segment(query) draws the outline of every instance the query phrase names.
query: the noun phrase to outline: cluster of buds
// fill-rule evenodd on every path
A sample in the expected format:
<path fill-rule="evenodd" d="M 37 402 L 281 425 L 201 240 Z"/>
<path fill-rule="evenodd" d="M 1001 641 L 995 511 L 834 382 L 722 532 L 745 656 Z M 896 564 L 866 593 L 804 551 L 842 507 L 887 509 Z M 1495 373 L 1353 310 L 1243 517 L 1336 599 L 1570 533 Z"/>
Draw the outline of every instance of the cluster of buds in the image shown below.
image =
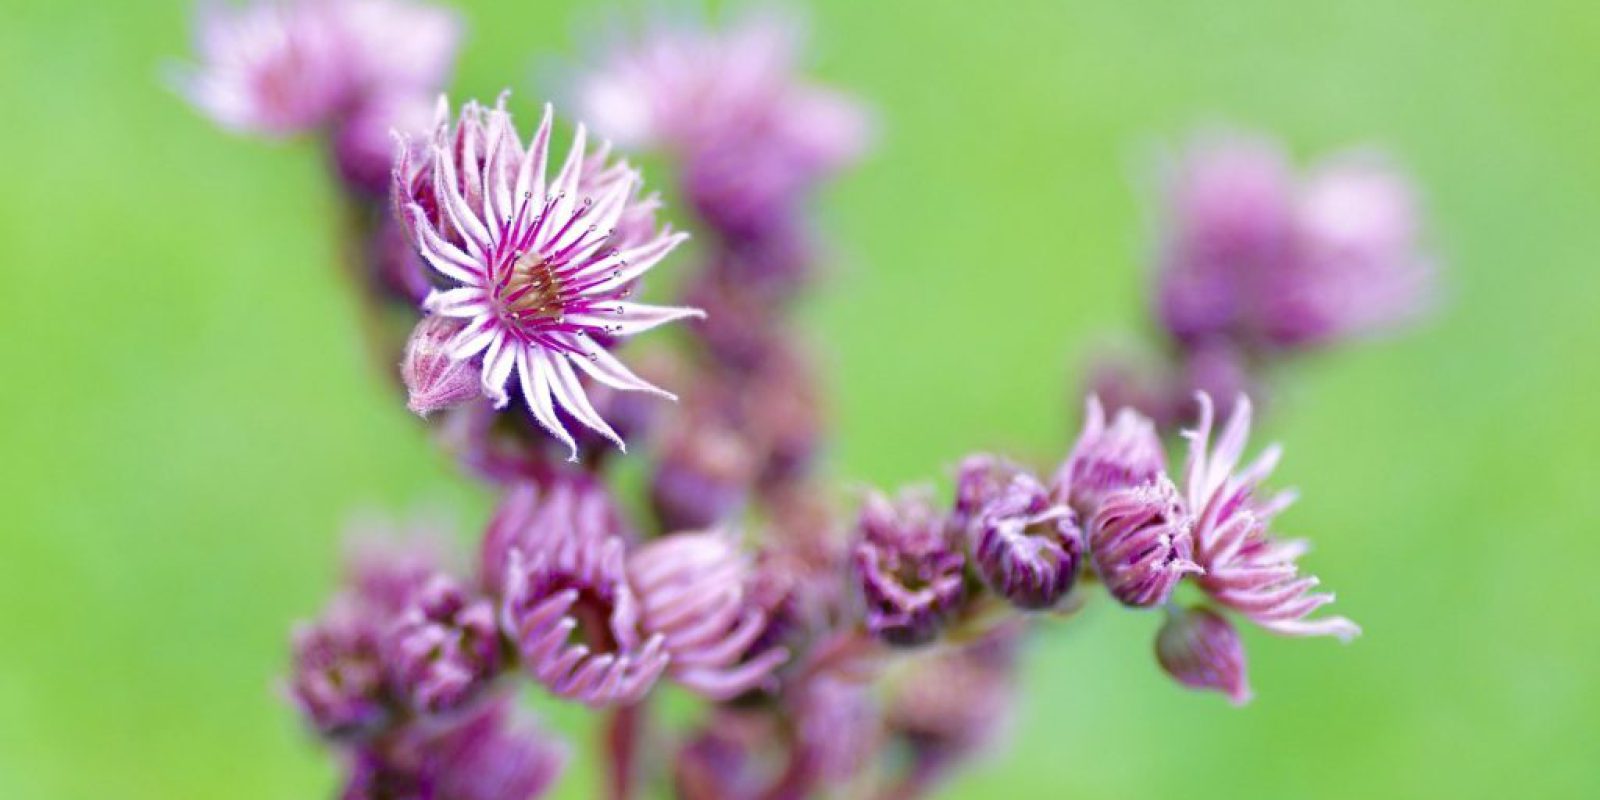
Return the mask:
<path fill-rule="evenodd" d="M 1090 376 L 1091 389 L 1114 407 L 1137 407 L 1168 430 L 1195 419 L 1199 411 L 1191 401 L 1197 390 L 1225 400 L 1241 393 L 1264 398 L 1269 368 L 1297 354 L 1383 333 L 1416 318 L 1432 306 L 1436 261 L 1425 245 L 1421 204 L 1414 183 L 1380 152 L 1358 151 L 1330 155 L 1298 176 L 1280 144 L 1263 135 L 1215 134 L 1197 139 L 1167 170 L 1162 187 L 1161 235 L 1151 297 L 1152 315 L 1165 337 L 1163 363 L 1126 353 L 1103 355 Z"/>
<path fill-rule="evenodd" d="M 815 367 L 786 314 L 821 262 L 807 204 L 821 185 L 862 155 L 868 116 L 850 98 L 801 76 L 794 21 L 769 14 L 738 19 L 722 30 L 660 23 L 626 37 L 575 87 L 584 118 L 622 147 L 654 150 L 671 161 L 699 246 L 676 307 L 640 302 L 644 276 L 689 237 L 657 222 L 661 199 L 644 191 L 640 173 L 580 123 L 562 155 L 551 106 L 524 139 L 503 93 L 492 106 L 468 101 L 456 111 L 440 96 L 460 28 L 452 14 L 405 0 L 267 0 L 202 18 L 199 65 L 179 78 L 184 94 L 226 128 L 268 136 L 323 134 L 349 205 L 375 352 L 398 369 L 410 411 L 433 422 L 446 449 L 500 494 L 469 571 L 447 569 L 441 546 L 397 538 L 360 550 L 326 613 L 295 631 L 287 692 L 311 729 L 342 756 L 346 799 L 531 800 L 555 783 L 567 749 L 515 711 L 517 681 L 606 714 L 611 790 L 624 800 L 645 782 L 638 756 L 653 692 L 672 683 L 705 702 L 703 722 L 669 745 L 674 789 L 685 798 L 806 797 L 852 787 L 888 797 L 920 797 L 998 738 L 1012 700 L 1019 649 L 1036 622 L 1069 617 L 1098 590 L 1128 609 L 1165 608 L 1156 662 L 1182 685 L 1250 698 L 1236 617 L 1279 635 L 1354 637 L 1353 622 L 1312 613 L 1332 600 L 1296 564 L 1305 547 L 1268 530 L 1291 496 L 1259 492 L 1279 456 L 1275 447 L 1241 468 L 1251 414 L 1245 394 L 1260 360 L 1379 327 L 1413 313 L 1426 288 L 1409 188 L 1374 161 L 1336 161 L 1291 191 L 1278 157 L 1249 141 L 1199 150 L 1171 186 L 1173 217 L 1160 271 L 1159 311 L 1186 377 L 1153 389 L 1137 375 L 1108 372 L 1114 418 L 1091 396 L 1081 435 L 1051 478 L 994 454 L 962 460 L 948 507 L 923 490 L 867 494 L 852 522 L 813 475 L 825 427 Z M 1214 444 L 1211 394 L 1181 401 L 1196 419 L 1183 472 L 1171 473 L 1160 434 L 1179 414 L 1171 392 L 1181 385 L 1237 397 Z M 623 361 L 621 348 L 633 335 L 688 320 L 685 352 Z M 641 482 L 614 470 L 621 452 L 645 464 Z M 1174 598 L 1186 583 L 1204 601 L 1185 607 Z M 636 503 L 613 494 L 643 484 Z"/>
<path fill-rule="evenodd" d="M 1168 607 L 1171 613 L 1158 642 L 1159 663 L 1183 685 L 1221 690 L 1240 703 L 1249 696 L 1240 641 L 1226 617 L 1204 606 L 1179 612 L 1172 599 L 1180 585 L 1190 581 L 1214 604 L 1274 633 L 1293 636 L 1329 635 L 1348 641 L 1360 630 L 1344 617 L 1309 618 L 1334 597 L 1313 592 L 1318 579 L 1302 575 L 1296 561 L 1306 549 L 1304 542 L 1279 540 L 1268 531 L 1269 522 L 1293 500 L 1290 492 L 1259 496 L 1259 485 L 1275 465 L 1280 451 L 1275 445 L 1241 469 L 1251 413 L 1250 399 L 1240 395 L 1214 448 L 1210 442 L 1214 416 L 1212 399 L 1203 393 L 1196 396 L 1199 424 L 1185 434 L 1190 444 L 1181 489 L 1170 476 L 1153 421 L 1126 407 L 1108 424 L 1100 401 L 1090 397 L 1083 431 L 1048 488 L 1023 469 L 987 455 L 969 457 L 960 467 L 952 510 L 941 515 L 922 495 L 908 495 L 895 506 L 876 494 L 867 498 L 858 531 L 855 566 L 866 631 L 892 646 L 921 646 L 943 637 L 959 640 L 989 618 L 985 607 L 991 597 L 1021 611 L 1076 610 L 1072 597 L 1081 562 L 1117 602 L 1132 609 Z"/>

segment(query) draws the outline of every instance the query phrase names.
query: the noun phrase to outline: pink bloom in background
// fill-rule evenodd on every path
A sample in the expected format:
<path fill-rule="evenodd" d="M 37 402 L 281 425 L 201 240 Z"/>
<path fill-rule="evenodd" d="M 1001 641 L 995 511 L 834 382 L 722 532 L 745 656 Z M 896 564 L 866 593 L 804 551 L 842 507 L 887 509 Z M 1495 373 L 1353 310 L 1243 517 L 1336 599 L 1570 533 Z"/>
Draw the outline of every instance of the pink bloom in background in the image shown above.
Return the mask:
<path fill-rule="evenodd" d="M 746 234 L 784 224 L 789 206 L 820 180 L 859 158 L 870 138 L 870 124 L 864 110 L 846 95 L 804 80 L 797 73 L 802 27 L 793 19 L 770 14 L 750 14 L 717 31 L 689 24 L 657 22 L 632 38 L 616 42 L 609 58 L 581 78 L 576 89 L 585 119 L 626 147 L 665 149 L 680 160 L 687 195 L 709 222 L 724 233 Z"/>
<path fill-rule="evenodd" d="M 345 59 L 346 45 L 331 4 L 303 2 L 265 2 L 243 7 L 203 4 L 198 15 L 195 47 L 201 65 L 178 75 L 178 86 L 185 96 L 222 126 L 234 131 L 270 136 L 287 136 L 309 131 L 326 123 L 346 102 L 353 78 Z"/>
<path fill-rule="evenodd" d="M 1318 345 L 1376 332 L 1413 318 L 1429 306 L 1433 287 L 1433 263 L 1422 242 L 1421 213 L 1412 182 L 1381 156 L 1369 153 L 1334 156 L 1298 176 L 1280 145 L 1264 137 L 1228 135 L 1199 138 L 1175 168 L 1166 187 L 1167 214 L 1156 296 L 1157 314 L 1171 335 L 1188 346 L 1221 338 L 1252 352 Z"/>
<path fill-rule="evenodd" d="M 1210 396 L 1199 395 L 1200 420 L 1196 429 L 1184 433 L 1190 444 L 1184 479 L 1187 502 L 1192 513 L 1195 561 L 1206 571 L 1198 579 L 1200 586 L 1218 602 L 1274 633 L 1297 636 L 1332 635 L 1346 642 L 1360 633 L 1359 627 L 1342 616 L 1306 619 L 1313 611 L 1335 600 L 1332 594 L 1312 592 L 1319 582 L 1315 577 L 1300 576 L 1296 560 L 1308 549 L 1305 541 L 1276 539 L 1267 532 L 1269 521 L 1293 501 L 1293 493 L 1285 492 L 1263 499 L 1254 495 L 1259 484 L 1274 468 L 1281 452 L 1275 444 L 1242 469 L 1238 468 L 1249 432 L 1251 408 L 1248 398 L 1239 398 L 1214 447 L 1210 441 L 1214 416 Z"/>
<path fill-rule="evenodd" d="M 414 168 L 404 151 L 396 167 L 395 197 L 403 204 L 408 231 L 428 264 L 457 287 L 432 293 L 424 305 L 430 313 L 466 321 L 465 327 L 449 344 L 451 358 L 477 362 L 484 392 L 498 408 L 510 403 L 509 385 L 517 385 L 522 402 L 541 426 L 576 455 L 578 446 L 557 415 L 557 408 L 621 446 L 622 440 L 592 406 L 578 374 L 617 389 L 673 396 L 638 377 L 611 353 L 606 343 L 675 320 L 700 315 L 695 309 L 646 305 L 627 300 L 635 282 L 686 237 L 668 230 L 624 250 L 609 244 L 635 197 L 637 174 L 624 168 L 612 180 L 584 193 L 587 135 L 581 124 L 564 165 L 551 180 L 547 177 L 552 114 L 548 105 L 539 129 L 524 150 L 503 100 L 492 110 L 468 102 L 453 132 L 446 121 L 438 126 L 425 163 Z M 434 209 L 419 201 L 431 193 Z"/>
<path fill-rule="evenodd" d="M 266 0 L 238 8 L 212 2 L 201 7 L 195 45 L 200 65 L 179 75 L 179 87 L 188 98 L 227 129 L 269 136 L 286 136 L 306 132 L 351 114 L 370 130 L 374 111 L 365 105 L 389 107 L 406 94 L 429 96 L 444 84 L 454 60 L 461 27 L 453 12 L 438 7 L 401 0 Z M 398 123 L 408 119 L 399 113 L 392 118 Z M 382 125 L 385 140 L 390 125 Z"/>

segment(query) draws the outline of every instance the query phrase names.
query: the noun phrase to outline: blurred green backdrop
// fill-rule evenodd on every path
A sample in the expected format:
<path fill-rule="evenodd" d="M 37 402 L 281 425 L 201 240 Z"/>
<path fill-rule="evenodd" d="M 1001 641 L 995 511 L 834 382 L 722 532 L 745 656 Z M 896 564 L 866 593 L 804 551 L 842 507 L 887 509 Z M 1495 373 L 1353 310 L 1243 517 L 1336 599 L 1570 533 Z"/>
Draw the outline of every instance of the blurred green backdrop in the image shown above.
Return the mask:
<path fill-rule="evenodd" d="M 1077 409 L 1064 398 L 1087 347 L 1109 334 L 1138 332 L 1144 213 L 1134 179 L 1154 144 L 1218 119 L 1280 131 L 1302 154 L 1369 140 L 1391 146 L 1425 183 L 1450 268 L 1446 313 L 1413 335 L 1320 358 L 1296 371 L 1266 432 L 1289 446 L 1280 479 L 1305 491 L 1284 526 L 1319 543 L 1310 563 L 1367 631 L 1353 646 L 1248 636 L 1258 700 L 1245 710 L 1170 686 L 1148 655 L 1156 617 L 1099 609 L 1037 644 L 1012 745 L 949 789 L 952 797 L 1600 797 L 1600 599 L 1589 570 L 1600 558 L 1596 401 L 1600 388 L 1600 101 L 1596 91 L 1600 12 L 1589 2 L 1013 2 L 832 0 L 815 9 L 817 70 L 875 103 L 883 131 L 877 154 L 828 198 L 825 211 L 845 262 L 807 318 L 830 359 L 839 437 L 832 459 L 842 480 L 883 484 L 936 475 L 967 450 L 991 445 L 1044 456 L 1062 451 Z M 477 525 L 488 499 L 456 477 L 364 359 L 350 302 L 333 266 L 336 209 L 312 145 L 273 146 L 223 135 L 159 85 L 159 65 L 187 53 L 188 2 L 8 1 L 0 27 L 1 267 L 12 304 L 0 319 L 0 450 L 4 455 L 0 546 L 0 798 L 327 797 L 333 770 L 274 695 L 289 621 L 318 609 L 332 583 L 338 530 L 354 508 L 437 506 Z M 471 28 L 454 93 L 487 97 L 511 85 L 524 112 L 549 88 L 537 66 L 574 56 L 579 2 L 499 3 L 463 3 Z M 593 777 L 581 764 L 564 783 L 564 796 L 586 797 Z"/>

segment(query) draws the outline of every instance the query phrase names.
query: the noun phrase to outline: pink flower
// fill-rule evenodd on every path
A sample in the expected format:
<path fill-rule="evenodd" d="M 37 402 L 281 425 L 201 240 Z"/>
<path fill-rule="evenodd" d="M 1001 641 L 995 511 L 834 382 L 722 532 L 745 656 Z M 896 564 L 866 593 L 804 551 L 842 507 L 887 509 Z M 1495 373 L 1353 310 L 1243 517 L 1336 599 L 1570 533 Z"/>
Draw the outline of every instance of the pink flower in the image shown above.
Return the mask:
<path fill-rule="evenodd" d="M 644 629 L 664 636 L 665 648 L 672 658 L 668 673 L 682 685 L 714 700 L 726 700 L 768 683 L 773 670 L 788 658 L 788 652 L 779 646 L 753 650 L 769 625 L 768 612 L 751 597 L 752 565 L 733 538 L 724 532 L 680 533 L 651 541 L 629 556 L 628 572 L 642 604 Z"/>
<path fill-rule="evenodd" d="M 341 133 L 341 152 L 371 152 L 373 137 L 360 135 L 377 127 L 385 138 L 388 125 L 373 121 L 408 118 L 389 111 L 407 106 L 404 96 L 431 95 L 443 85 L 453 64 L 461 27 L 453 11 L 403 0 L 266 0 L 236 9 L 209 3 L 200 9 L 195 46 L 201 65 L 178 76 L 179 90 L 226 129 L 271 136 L 300 134 L 350 115 L 359 122 L 350 133 Z"/>
<path fill-rule="evenodd" d="M 478 362 L 483 392 L 499 409 L 510 401 L 507 387 L 515 381 L 525 406 L 545 431 L 568 447 L 575 461 L 578 446 L 557 415 L 557 408 L 623 447 L 622 441 L 589 401 L 579 374 L 616 389 L 674 396 L 638 377 L 610 352 L 606 343 L 675 320 L 701 315 L 697 309 L 645 305 L 627 300 L 633 283 L 687 237 L 667 231 L 625 249 L 609 245 L 635 197 L 637 174 L 624 166 L 599 186 L 585 180 L 587 133 L 581 124 L 565 163 L 552 181 L 547 179 L 552 112 L 548 106 L 536 134 L 524 150 L 503 100 L 492 110 L 470 103 L 463 107 L 455 131 L 441 121 L 426 156 L 429 162 L 414 168 L 404 149 L 397 164 L 395 193 L 414 244 L 433 268 L 458 286 L 431 294 L 424 304 L 431 313 L 467 321 L 449 345 L 451 358 Z"/>
<path fill-rule="evenodd" d="M 852 98 L 802 79 L 797 73 L 801 25 L 781 15 L 753 13 L 716 32 L 690 25 L 656 24 L 634 40 L 618 44 L 608 61 L 582 78 L 577 91 L 586 116 L 602 132 L 631 147 L 651 147 L 667 150 L 681 162 L 686 195 L 706 220 L 725 235 L 743 236 L 780 227 L 789 219 L 787 209 L 821 179 L 859 158 L 870 137 L 868 117 Z"/>
<path fill-rule="evenodd" d="M 290 136 L 321 126 L 345 103 L 353 81 L 343 55 L 344 44 L 331 4 L 303 1 L 295 2 L 264 2 L 245 7 L 201 6 L 197 22 L 196 47 L 201 66 L 178 75 L 178 88 L 190 101 L 227 129 L 270 136 Z"/>
<path fill-rule="evenodd" d="M 1300 576 L 1296 561 L 1308 548 L 1304 541 L 1282 541 L 1268 535 L 1268 522 L 1294 500 L 1291 492 L 1284 492 L 1263 500 L 1255 496 L 1256 487 L 1274 468 L 1281 452 L 1274 444 L 1241 471 L 1238 467 L 1248 435 L 1252 410 L 1247 397 L 1240 397 L 1214 448 L 1210 442 L 1214 413 L 1210 397 L 1202 393 L 1197 396 L 1201 416 L 1197 428 L 1184 434 L 1191 444 L 1184 477 L 1187 499 L 1193 518 L 1194 557 L 1205 571 L 1197 581 L 1218 602 L 1274 633 L 1297 636 L 1332 635 L 1346 642 L 1360 633 L 1359 627 L 1344 617 L 1307 618 L 1314 610 L 1335 600 L 1332 594 L 1312 592 L 1319 582 L 1314 576 Z"/>

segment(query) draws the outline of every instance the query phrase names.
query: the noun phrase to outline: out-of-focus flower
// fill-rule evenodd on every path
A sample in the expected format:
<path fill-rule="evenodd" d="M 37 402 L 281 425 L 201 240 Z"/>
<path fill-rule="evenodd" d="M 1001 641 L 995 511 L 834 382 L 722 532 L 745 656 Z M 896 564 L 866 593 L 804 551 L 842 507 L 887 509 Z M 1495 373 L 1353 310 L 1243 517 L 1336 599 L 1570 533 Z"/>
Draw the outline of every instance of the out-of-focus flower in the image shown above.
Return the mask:
<path fill-rule="evenodd" d="M 958 467 L 953 508 L 950 520 L 951 526 L 963 534 L 969 534 L 971 525 L 985 508 L 1000 498 L 1015 477 L 1024 473 L 1020 467 L 1001 458 L 986 454 L 975 454 L 964 459 Z"/>
<path fill-rule="evenodd" d="M 361 99 L 338 120 L 332 139 L 332 153 L 334 165 L 347 185 L 374 197 L 380 198 L 390 189 L 396 131 L 409 138 L 423 136 L 433 127 L 436 105 L 434 95 L 420 91 L 392 91 Z"/>
<path fill-rule="evenodd" d="M 1283 347 L 1304 346 L 1381 331 L 1417 317 L 1431 305 L 1434 280 L 1434 259 L 1421 246 L 1421 212 L 1414 184 L 1381 155 L 1366 152 L 1333 157 L 1309 172 L 1299 196 L 1295 219 L 1296 253 L 1295 268 L 1277 274 L 1264 324 L 1271 341 Z"/>
<path fill-rule="evenodd" d="M 597 707 L 636 702 L 652 687 L 670 660 L 662 634 L 642 635 L 640 605 L 625 571 L 626 544 L 616 535 L 584 536 L 565 530 L 546 528 L 530 532 L 528 544 L 513 547 L 507 559 L 501 622 L 518 649 L 524 668 L 553 694 Z"/>
<path fill-rule="evenodd" d="M 1247 680 L 1245 654 L 1238 633 L 1224 617 L 1204 607 L 1172 610 L 1158 633 L 1155 649 L 1159 665 L 1172 677 L 1182 685 L 1192 688 L 1218 691 L 1224 694 L 1236 705 L 1243 705 L 1251 699 L 1251 692 Z"/>
<path fill-rule="evenodd" d="M 270 136 L 288 136 L 308 131 L 328 122 L 347 100 L 353 77 L 341 52 L 345 44 L 332 5 L 312 2 L 264 2 L 242 7 L 228 7 L 217 3 L 200 7 L 195 44 L 200 66 L 180 73 L 177 85 L 187 98 L 220 125 L 234 131 Z"/>
<path fill-rule="evenodd" d="M 492 604 L 486 599 L 471 595 L 467 589 L 446 575 L 436 575 L 417 593 L 386 636 L 385 655 L 400 694 L 412 708 L 425 713 L 442 713 L 460 708 L 493 678 L 501 667 L 501 643 Z"/>
<path fill-rule="evenodd" d="M 1058 497 L 1068 500 L 1085 519 L 1092 517 L 1111 494 L 1150 483 L 1165 473 L 1165 457 L 1160 440 L 1150 419 L 1130 408 L 1120 408 L 1108 427 L 1104 410 L 1098 398 L 1091 395 L 1087 402 L 1083 430 L 1065 462 L 1055 476 L 1055 490 Z"/>
<path fill-rule="evenodd" d="M 1082 532 L 1072 509 L 1051 499 L 1050 492 L 1031 475 L 1019 472 L 998 494 L 979 511 L 970 531 L 973 562 L 988 585 L 998 594 L 1022 609 L 1044 609 L 1054 605 L 1072 589 L 1085 546 Z"/>
<path fill-rule="evenodd" d="M 996 743 L 1009 722 L 1016 677 L 1013 673 L 1022 632 L 1021 626 L 1014 623 L 1000 627 L 968 645 L 920 658 L 892 683 L 885 713 L 888 730 L 911 748 L 912 772 L 921 772 L 924 780 L 937 777 L 929 772 L 947 770 L 955 762 L 971 756 Z"/>
<path fill-rule="evenodd" d="M 958 608 L 966 596 L 963 574 L 965 559 L 960 549 L 952 544 L 945 521 L 922 494 L 908 493 L 895 502 L 876 492 L 866 496 L 859 519 L 857 540 L 853 550 L 853 567 L 865 606 L 865 622 L 870 633 L 895 646 L 916 646 L 935 638 L 949 615 Z"/>
<path fill-rule="evenodd" d="M 1110 592 L 1123 604 L 1136 607 L 1149 607 L 1164 603 L 1183 576 L 1203 571 L 1192 559 L 1192 544 L 1189 515 L 1175 487 L 1164 476 L 1157 481 L 1113 492 L 1102 501 L 1090 524 L 1089 543 L 1095 569 Z"/>
<path fill-rule="evenodd" d="M 1361 632 L 1358 626 L 1342 616 L 1307 619 L 1314 610 L 1335 600 L 1333 594 L 1313 592 L 1319 581 L 1314 577 L 1300 575 L 1296 560 L 1308 549 L 1305 541 L 1277 541 L 1267 530 L 1270 520 L 1294 500 L 1289 491 L 1262 500 L 1254 495 L 1259 483 L 1271 473 L 1282 451 L 1272 445 L 1246 467 L 1239 468 L 1250 427 L 1251 407 L 1248 398 L 1240 396 L 1214 447 L 1209 443 L 1215 416 L 1209 396 L 1199 395 L 1200 419 L 1197 428 L 1184 434 L 1190 443 L 1184 478 L 1186 495 L 1193 518 L 1194 557 L 1204 571 L 1197 583 L 1218 602 L 1274 633 L 1297 636 L 1332 635 L 1346 642 Z"/>
<path fill-rule="evenodd" d="M 430 266 L 460 286 L 431 294 L 424 306 L 432 313 L 468 321 L 449 347 L 453 358 L 480 362 L 483 392 L 500 408 L 509 402 L 507 386 L 516 376 L 525 405 L 544 429 L 577 456 L 577 445 L 556 414 L 556 407 L 621 446 L 621 440 L 589 402 L 577 371 L 616 389 L 671 395 L 638 377 L 610 352 L 605 343 L 678 319 L 700 315 L 699 310 L 638 304 L 624 299 L 635 282 L 686 237 L 668 232 L 626 250 L 605 247 L 634 197 L 635 173 L 612 182 L 598 197 L 581 195 L 587 135 L 580 125 L 565 165 L 548 185 L 546 179 L 552 113 L 548 105 L 537 133 L 524 151 L 503 100 L 493 110 L 471 103 L 464 106 L 454 132 L 446 122 L 438 127 L 429 152 L 431 173 L 426 182 L 437 203 L 439 216 L 416 199 L 402 201 L 411 237 Z M 419 188 L 403 150 L 396 171 L 395 196 L 415 199 Z"/>
<path fill-rule="evenodd" d="M 431 316 L 421 320 L 411 334 L 401 366 L 402 378 L 408 392 L 408 407 L 412 412 L 424 417 L 435 411 L 464 403 L 482 395 L 480 373 L 468 362 L 450 357 L 449 344 L 465 325 L 459 321 L 445 317 Z"/>
<path fill-rule="evenodd" d="M 758 455 L 751 442 L 725 420 L 718 419 L 712 409 L 686 408 L 664 442 L 650 481 L 649 496 L 652 510 L 664 532 L 704 529 L 728 521 L 742 506 L 757 475 Z"/>
<path fill-rule="evenodd" d="M 848 782 L 874 760 L 883 742 L 883 717 L 870 684 L 828 674 L 814 677 L 798 688 L 789 703 L 795 721 L 797 757 L 801 759 L 810 778 L 826 786 L 837 786 Z"/>
<path fill-rule="evenodd" d="M 727 700 L 770 681 L 773 670 L 789 657 L 781 646 L 752 651 L 768 624 L 767 611 L 751 595 L 751 562 L 728 533 L 716 532 L 675 534 L 651 541 L 629 556 L 628 573 L 642 606 L 644 630 L 664 636 L 664 646 L 671 659 L 668 673 L 679 683 L 713 700 Z"/>
<path fill-rule="evenodd" d="M 412 102 L 416 95 L 429 96 L 443 84 L 453 63 L 460 27 L 455 15 L 441 8 L 402 0 L 264 0 L 239 8 L 211 2 L 200 8 L 195 42 L 200 65 L 179 75 L 179 88 L 191 101 L 227 129 L 268 136 L 289 136 L 324 126 L 347 116 L 376 115 L 402 126 L 407 117 L 393 114 L 396 102 Z M 362 143 L 346 142 L 344 146 L 364 149 L 375 137 L 361 135 Z M 359 124 L 369 129 L 378 123 L 370 119 Z M 373 176 L 360 170 L 351 177 Z"/>
<path fill-rule="evenodd" d="M 815 182 L 858 157 L 870 136 L 866 115 L 852 100 L 832 90 L 801 80 L 796 73 L 800 26 L 792 19 L 767 14 L 746 16 L 718 32 L 685 25 L 657 24 L 633 39 L 616 44 L 609 59 L 583 77 L 577 90 L 586 116 L 601 131 L 629 147 L 660 147 L 672 151 L 682 163 L 686 194 L 708 222 L 725 234 L 741 237 L 781 224 L 790 203 L 804 194 Z"/>
<path fill-rule="evenodd" d="M 403 526 L 384 520 L 361 520 L 351 527 L 342 588 L 321 619 L 297 626 L 292 637 L 293 656 L 287 690 L 313 729 L 324 735 L 339 738 L 360 738 L 375 732 L 391 719 L 398 699 L 388 666 L 385 638 L 429 581 L 438 574 L 442 560 L 438 549 L 441 532 L 423 521 Z"/>
<path fill-rule="evenodd" d="M 1179 341 L 1192 342 L 1223 335 L 1249 324 L 1254 293 L 1262 278 L 1283 264 L 1292 252 L 1291 230 L 1295 187 L 1292 170 L 1282 149 L 1268 138 L 1239 135 L 1202 137 L 1184 156 L 1166 185 L 1167 219 L 1157 298 L 1159 318 Z"/>
<path fill-rule="evenodd" d="M 685 738 L 673 762 L 674 791 L 681 800 L 754 800 L 772 785 L 784 765 L 779 761 L 778 743 L 784 736 L 778 717 L 764 709 L 744 709 L 723 705 L 717 707 L 700 727 Z"/>
<path fill-rule="evenodd" d="M 1246 351 L 1274 351 L 1317 345 L 1376 331 L 1414 317 L 1429 304 L 1433 274 L 1432 259 L 1422 250 L 1418 207 L 1412 183 L 1381 158 L 1369 154 L 1335 157 L 1298 179 L 1279 145 L 1265 138 L 1235 135 L 1201 139 L 1185 156 L 1167 187 L 1168 216 L 1157 290 L 1157 313 L 1170 334 L 1187 346 L 1223 339 Z"/>
<path fill-rule="evenodd" d="M 293 661 L 289 686 L 290 694 L 306 719 L 319 733 L 329 736 L 358 735 L 375 729 L 389 716 L 388 694 L 381 651 L 382 624 L 347 601 L 335 603 L 323 620 L 298 626 L 292 635 Z"/>
<path fill-rule="evenodd" d="M 562 771 L 569 755 L 566 747 L 530 722 L 516 720 L 508 700 L 499 699 L 485 704 L 465 718 L 441 727 L 414 725 L 385 740 L 364 745 L 352 754 L 342 800 L 533 800 L 544 795 Z"/>

